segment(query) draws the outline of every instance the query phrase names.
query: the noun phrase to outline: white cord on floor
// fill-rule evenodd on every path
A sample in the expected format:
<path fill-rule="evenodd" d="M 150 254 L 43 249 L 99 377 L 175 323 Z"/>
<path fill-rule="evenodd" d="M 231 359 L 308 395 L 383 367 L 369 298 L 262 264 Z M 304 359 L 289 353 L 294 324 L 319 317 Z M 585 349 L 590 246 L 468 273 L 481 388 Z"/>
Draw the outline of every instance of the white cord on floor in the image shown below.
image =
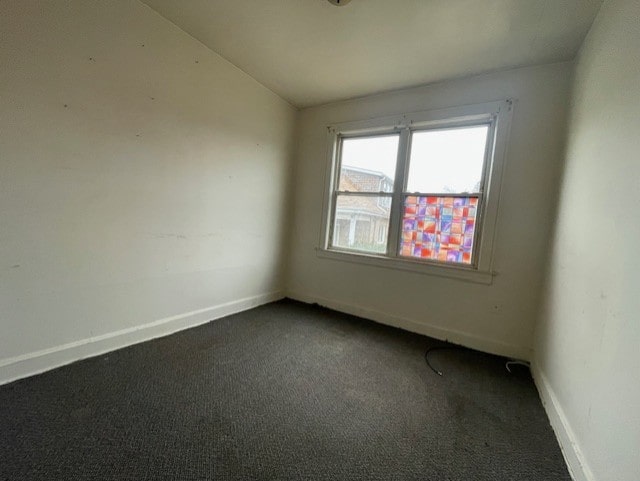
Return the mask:
<path fill-rule="evenodd" d="M 511 373 L 510 365 L 521 365 L 530 368 L 530 363 L 526 361 L 518 360 L 510 360 L 506 362 L 505 366 L 508 372 Z"/>

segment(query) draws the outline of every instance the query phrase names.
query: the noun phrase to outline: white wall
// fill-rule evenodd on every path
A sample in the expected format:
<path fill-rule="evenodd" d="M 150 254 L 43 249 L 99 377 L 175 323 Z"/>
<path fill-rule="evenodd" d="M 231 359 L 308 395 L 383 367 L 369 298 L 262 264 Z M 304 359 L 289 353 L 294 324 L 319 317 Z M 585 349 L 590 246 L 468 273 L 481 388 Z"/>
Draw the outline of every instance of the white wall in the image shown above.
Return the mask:
<path fill-rule="evenodd" d="M 536 335 L 534 372 L 553 424 L 577 480 L 638 481 L 640 477 L 640 261 L 636 244 L 640 238 L 640 3 L 636 0 L 615 0 L 605 2 L 586 40 L 578 59 L 569 130 L 565 172 L 545 298 Z"/>
<path fill-rule="evenodd" d="M 295 110 L 280 98 L 147 7 L 135 0 L 84 0 L 56 1 L 8 0 L 0 2 L 0 318 L 0 383 L 50 366 L 197 323 L 277 297 L 283 288 L 282 250 Z"/>
<path fill-rule="evenodd" d="M 567 104 L 573 64 L 562 63 L 485 75 L 302 110 L 300 115 L 296 164 L 295 211 L 287 295 L 302 300 L 324 304 L 338 309 L 491 352 L 529 359 L 543 273 L 558 175 L 563 153 Z M 498 222 L 494 267 L 498 274 L 490 286 L 470 283 L 459 280 L 320 258 L 316 257 L 321 220 L 327 145 L 326 126 L 338 122 L 505 99 L 510 97 L 516 100 L 508 147 Z"/>

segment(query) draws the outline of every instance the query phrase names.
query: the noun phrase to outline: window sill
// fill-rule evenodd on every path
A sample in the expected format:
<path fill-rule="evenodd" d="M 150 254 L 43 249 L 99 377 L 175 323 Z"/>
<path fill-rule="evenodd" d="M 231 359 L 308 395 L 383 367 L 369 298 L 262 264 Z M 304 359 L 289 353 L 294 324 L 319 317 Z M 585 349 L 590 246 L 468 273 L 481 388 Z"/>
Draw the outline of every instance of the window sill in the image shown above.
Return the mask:
<path fill-rule="evenodd" d="M 316 253 L 319 258 L 350 262 L 406 271 L 435 276 L 451 278 L 469 282 L 488 285 L 492 284 L 494 273 L 487 271 L 481 271 L 472 268 L 453 265 L 440 265 L 407 259 L 390 258 L 373 254 L 355 253 L 320 248 L 316 248 Z"/>

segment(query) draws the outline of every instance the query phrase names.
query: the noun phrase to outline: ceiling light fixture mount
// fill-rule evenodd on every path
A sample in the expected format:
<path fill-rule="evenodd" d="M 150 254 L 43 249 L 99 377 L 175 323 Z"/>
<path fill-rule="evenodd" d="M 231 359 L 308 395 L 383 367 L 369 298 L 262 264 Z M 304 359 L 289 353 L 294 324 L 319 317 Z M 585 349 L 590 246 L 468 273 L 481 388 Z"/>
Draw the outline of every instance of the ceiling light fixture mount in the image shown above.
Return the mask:
<path fill-rule="evenodd" d="M 328 0 L 330 4 L 337 6 L 341 6 L 345 5 L 351 1 L 352 0 Z"/>

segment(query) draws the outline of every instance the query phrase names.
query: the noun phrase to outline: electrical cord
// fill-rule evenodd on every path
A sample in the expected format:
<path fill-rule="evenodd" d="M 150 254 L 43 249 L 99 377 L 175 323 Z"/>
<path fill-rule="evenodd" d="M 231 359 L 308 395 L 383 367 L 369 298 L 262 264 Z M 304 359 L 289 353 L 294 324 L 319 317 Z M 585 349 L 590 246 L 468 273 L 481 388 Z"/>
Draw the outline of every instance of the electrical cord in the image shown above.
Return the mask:
<path fill-rule="evenodd" d="M 426 363 L 431 370 L 439 376 L 443 376 L 443 372 L 434 367 L 431 363 L 429 358 L 429 354 L 434 351 L 443 350 L 467 350 L 469 349 L 459 346 L 435 346 L 427 349 L 425 353 L 425 359 Z M 506 370 L 510 373 L 512 373 L 511 366 L 514 365 L 520 365 L 525 367 L 530 368 L 530 364 L 528 362 L 519 360 L 515 360 L 508 360 L 505 364 Z"/>
<path fill-rule="evenodd" d="M 510 367 L 512 365 L 519 365 L 524 366 L 530 369 L 530 363 L 525 361 L 515 360 L 510 360 L 505 363 L 506 368 L 509 373 L 513 373 Z"/>
<path fill-rule="evenodd" d="M 431 363 L 429 358 L 429 354 L 434 351 L 441 350 L 467 350 L 466 348 L 457 346 L 434 346 L 436 347 L 431 347 L 426 350 L 425 355 L 425 359 L 426 363 L 433 372 L 440 376 L 443 376 L 443 372 L 435 368 Z"/>

